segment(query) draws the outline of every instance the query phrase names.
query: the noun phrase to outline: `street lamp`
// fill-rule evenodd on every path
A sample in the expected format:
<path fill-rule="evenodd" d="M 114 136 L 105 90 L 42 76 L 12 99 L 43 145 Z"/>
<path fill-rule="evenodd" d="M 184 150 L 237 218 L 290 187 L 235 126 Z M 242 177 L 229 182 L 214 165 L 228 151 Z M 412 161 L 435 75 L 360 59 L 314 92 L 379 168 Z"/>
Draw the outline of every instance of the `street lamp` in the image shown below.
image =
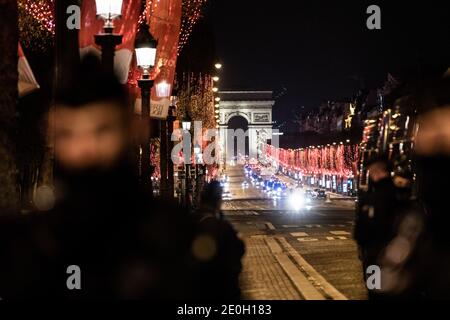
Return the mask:
<path fill-rule="evenodd" d="M 104 67 L 108 72 L 113 73 L 114 71 L 114 63 L 115 47 L 122 43 L 122 35 L 113 34 L 114 27 L 113 20 L 118 18 L 121 16 L 122 6 L 122 0 L 96 0 L 96 13 L 98 17 L 104 20 L 103 32 L 94 36 L 95 43 L 101 47 L 102 51 L 102 63 Z"/>
<path fill-rule="evenodd" d="M 140 28 L 136 36 L 135 43 L 135 49 L 137 64 L 137 66 L 143 70 L 142 78 L 138 80 L 138 85 L 141 90 L 141 119 L 143 123 L 150 125 L 150 112 L 151 88 L 153 87 L 154 81 L 150 79 L 150 70 L 155 65 L 157 42 L 150 33 L 148 24 L 144 23 Z M 154 168 L 153 169 L 150 163 L 151 153 L 151 148 L 150 144 L 151 134 L 142 137 L 141 146 L 142 150 L 141 173 L 141 181 L 144 191 L 148 192 L 152 198 L 153 195 L 153 188 L 151 178 Z"/>
<path fill-rule="evenodd" d="M 182 120 L 182 127 L 184 131 L 190 131 L 191 129 L 191 124 L 192 120 L 187 112 L 186 112 Z"/>
<path fill-rule="evenodd" d="M 196 142 L 194 146 L 195 164 L 195 171 L 196 185 L 195 189 L 196 203 L 200 196 L 200 193 L 203 187 L 203 184 L 202 177 L 204 177 L 204 170 L 200 170 L 203 163 L 203 160 L 202 149 L 198 142 Z"/>
<path fill-rule="evenodd" d="M 222 64 L 220 63 L 216 63 L 215 66 L 215 68 L 219 70 L 222 69 Z"/>
<path fill-rule="evenodd" d="M 184 144 L 183 152 L 185 153 L 185 204 L 188 208 L 190 204 L 190 198 L 192 187 L 190 179 L 191 172 L 190 168 L 191 168 L 190 164 L 191 154 L 191 142 L 189 139 L 189 142 Z M 181 121 L 183 130 L 185 134 L 183 140 L 187 136 L 190 140 L 190 132 L 192 124 L 192 120 L 187 111 L 186 111 Z"/>
<path fill-rule="evenodd" d="M 136 54 L 137 64 L 143 71 L 143 78 L 148 80 L 150 69 L 155 65 L 156 59 L 157 45 L 157 41 L 151 34 L 149 30 L 149 26 L 145 23 L 141 25 L 141 26 L 136 36 L 135 43 L 135 50 Z"/>
<path fill-rule="evenodd" d="M 171 85 L 166 82 L 168 81 L 164 80 L 156 84 L 156 93 L 158 98 L 168 98 L 170 95 Z"/>
<path fill-rule="evenodd" d="M 168 142 L 168 148 L 167 153 L 168 159 L 168 168 L 167 172 L 168 178 L 168 192 L 167 190 L 168 199 L 173 199 L 174 195 L 174 182 L 175 184 L 174 177 L 174 164 L 171 158 L 171 152 L 174 147 L 174 142 L 167 138 Z M 173 93 L 172 104 L 169 108 L 167 120 L 167 132 L 171 135 L 174 129 L 174 122 L 176 119 L 175 115 L 176 111 L 176 106 L 175 108 L 176 100 L 175 93 Z"/>
<path fill-rule="evenodd" d="M 196 162 L 198 158 L 198 157 L 201 153 L 201 147 L 197 142 L 194 146 L 194 153 L 196 157 Z"/>
<path fill-rule="evenodd" d="M 221 79 L 217 76 L 215 76 L 212 78 L 214 82 L 217 82 Z"/>
<path fill-rule="evenodd" d="M 120 17 L 122 12 L 122 0 L 96 0 L 96 12 L 97 16 L 102 18 L 105 21 L 104 26 L 104 30 L 110 30 L 110 34 L 114 27 L 113 20 Z"/>

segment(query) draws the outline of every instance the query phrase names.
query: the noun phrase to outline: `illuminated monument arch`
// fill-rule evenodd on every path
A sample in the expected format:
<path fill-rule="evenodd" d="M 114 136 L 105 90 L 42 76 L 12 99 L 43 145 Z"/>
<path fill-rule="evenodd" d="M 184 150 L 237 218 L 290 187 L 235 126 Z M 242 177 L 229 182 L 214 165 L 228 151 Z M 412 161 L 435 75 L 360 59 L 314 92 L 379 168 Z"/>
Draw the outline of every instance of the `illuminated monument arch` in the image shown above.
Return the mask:
<path fill-rule="evenodd" d="M 261 145 L 272 138 L 273 121 L 272 120 L 272 108 L 275 103 L 272 91 L 221 91 L 219 95 L 221 99 L 220 104 L 220 135 L 222 146 L 222 160 L 226 157 L 228 161 L 239 154 L 244 154 L 252 158 L 257 158 Z M 235 132 L 235 123 L 243 123 L 247 122 L 247 126 L 241 126 L 240 129 L 247 131 L 247 139 L 242 140 L 242 136 L 239 140 L 234 136 L 240 132 Z M 236 121 L 235 117 L 241 117 L 243 121 Z"/>

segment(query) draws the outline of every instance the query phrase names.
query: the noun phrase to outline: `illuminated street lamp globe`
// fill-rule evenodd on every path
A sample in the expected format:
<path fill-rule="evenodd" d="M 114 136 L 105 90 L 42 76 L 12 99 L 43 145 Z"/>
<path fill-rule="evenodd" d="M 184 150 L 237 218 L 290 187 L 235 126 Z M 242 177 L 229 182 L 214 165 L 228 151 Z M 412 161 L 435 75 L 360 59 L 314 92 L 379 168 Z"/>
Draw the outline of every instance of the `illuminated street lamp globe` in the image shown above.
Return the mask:
<path fill-rule="evenodd" d="M 201 148 L 199 144 L 197 142 L 194 147 L 194 154 L 197 156 L 201 154 Z"/>
<path fill-rule="evenodd" d="M 171 86 L 168 82 L 164 80 L 156 84 L 156 89 L 157 97 L 162 98 L 166 98 L 170 96 Z"/>
<path fill-rule="evenodd" d="M 149 26 L 145 23 L 140 27 L 140 29 L 136 36 L 135 45 L 135 49 L 137 62 L 137 66 L 143 69 L 144 73 L 144 76 L 148 76 L 150 69 L 155 65 L 156 59 L 157 46 L 157 42 L 151 34 L 149 30 Z"/>
<path fill-rule="evenodd" d="M 123 0 L 96 0 L 96 12 L 97 16 L 101 18 L 105 21 L 104 28 L 105 32 L 110 32 L 111 34 L 114 27 L 113 20 L 119 18 L 122 14 L 122 6 Z"/>
<path fill-rule="evenodd" d="M 190 131 L 191 129 L 191 124 L 192 120 L 187 112 L 186 112 L 182 120 L 182 127 L 184 131 Z"/>

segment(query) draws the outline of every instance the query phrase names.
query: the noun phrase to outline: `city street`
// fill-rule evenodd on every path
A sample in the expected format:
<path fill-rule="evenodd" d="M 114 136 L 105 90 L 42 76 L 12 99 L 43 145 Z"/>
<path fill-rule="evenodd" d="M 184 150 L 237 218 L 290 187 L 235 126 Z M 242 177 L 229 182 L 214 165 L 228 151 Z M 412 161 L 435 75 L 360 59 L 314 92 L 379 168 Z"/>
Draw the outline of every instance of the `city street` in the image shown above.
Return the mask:
<path fill-rule="evenodd" d="M 356 245 L 352 238 L 355 200 L 332 198 L 331 204 L 321 200 L 313 201 L 308 208 L 296 213 L 290 209 L 287 199 L 272 200 L 259 190 L 250 184 L 248 189 L 242 189 L 242 182 L 246 180 L 242 166 L 229 167 L 227 171 L 232 199 L 223 203 L 223 210 L 226 217 L 235 227 L 246 244 L 247 251 L 243 262 L 244 268 L 241 278 L 242 293 L 245 299 L 265 299 L 286 300 L 309 299 L 366 299 L 366 292 L 362 277 L 362 268 L 358 258 Z"/>

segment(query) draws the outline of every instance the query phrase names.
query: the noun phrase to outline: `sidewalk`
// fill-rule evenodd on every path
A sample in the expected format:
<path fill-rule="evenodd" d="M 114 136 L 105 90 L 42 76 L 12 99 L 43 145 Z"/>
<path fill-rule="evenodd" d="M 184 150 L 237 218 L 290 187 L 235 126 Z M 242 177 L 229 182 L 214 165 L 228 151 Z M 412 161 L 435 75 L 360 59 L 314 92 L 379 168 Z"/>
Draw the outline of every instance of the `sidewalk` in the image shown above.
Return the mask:
<path fill-rule="evenodd" d="M 241 287 L 243 299 L 250 300 L 301 300 L 302 298 L 291 281 L 277 261 L 264 240 L 264 236 L 250 236 L 243 239 L 246 245 L 246 254 L 243 260 L 243 271 L 241 275 Z"/>

